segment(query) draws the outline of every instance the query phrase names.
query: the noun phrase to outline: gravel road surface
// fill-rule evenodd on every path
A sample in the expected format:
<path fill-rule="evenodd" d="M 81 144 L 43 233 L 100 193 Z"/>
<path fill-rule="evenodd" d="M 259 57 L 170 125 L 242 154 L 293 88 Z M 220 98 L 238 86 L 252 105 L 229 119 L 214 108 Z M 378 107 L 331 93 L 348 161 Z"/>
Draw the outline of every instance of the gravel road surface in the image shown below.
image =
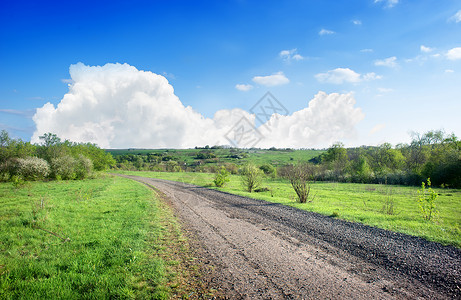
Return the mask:
<path fill-rule="evenodd" d="M 185 228 L 194 238 L 200 263 L 209 265 L 208 272 L 204 277 L 209 286 L 217 290 L 218 297 L 232 299 L 412 299 L 418 298 L 437 299 L 461 299 L 461 251 L 457 248 L 444 246 L 418 238 L 341 220 L 280 205 L 229 194 L 183 183 L 133 176 L 124 176 L 144 183 L 164 193 L 175 209 Z"/>

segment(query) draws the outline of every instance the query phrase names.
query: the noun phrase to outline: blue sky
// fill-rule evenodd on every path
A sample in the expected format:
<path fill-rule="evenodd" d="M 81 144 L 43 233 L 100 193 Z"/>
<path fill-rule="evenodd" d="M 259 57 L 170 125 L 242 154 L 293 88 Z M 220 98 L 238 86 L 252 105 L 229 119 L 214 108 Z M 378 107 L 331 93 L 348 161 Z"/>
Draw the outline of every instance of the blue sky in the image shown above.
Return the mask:
<path fill-rule="evenodd" d="M 36 109 L 49 102 L 56 106 L 69 91 L 69 66 L 80 62 L 87 66 L 102 66 L 108 63 L 125 63 L 136 68 L 165 76 L 182 103 L 211 119 L 218 110 L 238 108 L 248 111 L 268 90 L 292 113 L 304 109 L 319 91 L 352 95 L 364 117 L 354 125 L 355 135 L 344 140 L 347 145 L 409 142 L 409 131 L 423 132 L 432 129 L 444 129 L 461 137 L 461 2 L 453 0 L 436 1 L 382 0 L 332 1 L 328 0 L 296 1 L 48 1 L 33 2 L 5 0 L 0 2 L 0 129 L 6 129 L 12 136 L 30 140 L 37 126 L 32 119 Z"/>

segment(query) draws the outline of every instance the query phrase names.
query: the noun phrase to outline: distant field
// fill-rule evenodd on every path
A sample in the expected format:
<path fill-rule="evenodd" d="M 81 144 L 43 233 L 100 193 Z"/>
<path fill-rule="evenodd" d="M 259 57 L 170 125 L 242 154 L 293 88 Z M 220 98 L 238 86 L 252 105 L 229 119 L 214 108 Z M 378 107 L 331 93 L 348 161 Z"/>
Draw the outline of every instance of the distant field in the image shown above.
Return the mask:
<path fill-rule="evenodd" d="M 223 163 L 228 162 L 240 164 L 248 162 L 253 162 L 259 165 L 269 163 L 275 165 L 284 165 L 294 161 L 307 161 L 323 153 L 325 150 L 288 150 L 248 149 L 149 149 L 126 149 L 112 150 L 105 150 L 110 153 L 115 157 L 122 155 L 145 155 L 155 153 L 172 156 L 174 160 L 180 161 L 191 164 L 198 160 L 194 157 L 202 151 L 209 151 L 215 154 L 217 159 L 205 160 L 205 163 Z M 231 155 L 241 155 L 243 158 L 232 158 Z"/>
<path fill-rule="evenodd" d="M 288 182 L 284 180 L 267 178 L 262 186 L 269 187 L 271 191 L 256 193 L 250 193 L 243 191 L 238 175 L 231 175 L 231 181 L 223 188 L 213 187 L 212 182 L 214 175 L 207 173 L 192 173 L 144 172 L 125 172 L 119 171 L 119 173 L 178 181 L 204 186 L 240 195 L 282 204 L 339 218 L 425 238 L 426 239 L 461 248 L 461 189 L 435 189 L 439 194 L 437 205 L 439 213 L 435 221 L 427 221 L 423 219 L 420 213 L 417 201 L 417 193 L 418 187 L 412 187 L 389 185 L 363 184 L 319 182 L 313 184 L 311 193 L 314 197 L 312 202 L 303 204 L 296 202 L 296 195 Z"/>
<path fill-rule="evenodd" d="M 13 188 L 12 183 L 0 183 L 0 299 L 117 299 L 121 298 L 164 299 L 169 298 L 173 293 L 181 295 L 182 283 L 182 272 L 174 251 L 181 253 L 183 239 L 171 211 L 157 199 L 156 195 L 152 190 L 137 182 L 119 177 L 107 177 L 93 180 L 72 181 L 32 182 L 19 189 Z"/>

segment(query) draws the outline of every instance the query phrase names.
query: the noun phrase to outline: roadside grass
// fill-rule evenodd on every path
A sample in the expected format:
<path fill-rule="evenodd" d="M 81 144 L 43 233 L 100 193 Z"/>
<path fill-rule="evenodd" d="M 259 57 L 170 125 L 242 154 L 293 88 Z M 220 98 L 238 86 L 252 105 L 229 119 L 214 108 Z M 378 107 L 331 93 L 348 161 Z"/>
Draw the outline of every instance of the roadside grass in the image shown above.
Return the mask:
<path fill-rule="evenodd" d="M 105 176 L 97 179 L 76 181 L 31 182 L 20 188 L 14 188 L 11 183 L 0 183 L 0 299 L 112 299 L 116 298 L 131 299 L 166 299 L 173 295 L 185 294 L 184 285 L 186 273 L 179 256 L 188 257 L 188 248 L 170 209 L 160 201 L 154 191 L 137 182 L 119 177 Z"/>
<path fill-rule="evenodd" d="M 302 204 L 296 201 L 296 194 L 287 180 L 266 178 L 262 184 L 270 190 L 258 193 L 248 193 L 243 190 L 239 176 L 235 175 L 230 176 L 230 181 L 222 188 L 213 187 L 214 174 L 204 173 L 136 172 L 117 171 L 120 173 L 185 182 L 208 187 L 226 192 L 294 207 L 341 219 L 360 223 L 424 238 L 428 240 L 461 248 L 461 189 L 434 189 L 439 195 L 436 204 L 438 213 L 434 221 L 426 221 L 421 214 L 418 206 L 417 195 L 418 187 L 372 184 L 317 182 L 312 184 L 310 202 Z"/>

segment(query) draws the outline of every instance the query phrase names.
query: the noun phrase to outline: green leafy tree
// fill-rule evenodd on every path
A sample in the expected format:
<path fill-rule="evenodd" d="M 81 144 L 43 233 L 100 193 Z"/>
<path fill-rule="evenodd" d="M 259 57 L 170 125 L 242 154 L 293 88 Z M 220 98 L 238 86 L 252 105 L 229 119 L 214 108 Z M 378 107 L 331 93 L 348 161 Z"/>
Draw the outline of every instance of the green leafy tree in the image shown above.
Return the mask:
<path fill-rule="evenodd" d="M 344 144 L 337 142 L 331 146 L 323 156 L 322 158 L 322 162 L 327 164 L 330 169 L 334 170 L 336 178 L 345 173 L 346 168 L 348 164 L 348 160 L 347 151 L 344 147 Z"/>
<path fill-rule="evenodd" d="M 214 183 L 217 187 L 223 187 L 225 183 L 229 182 L 229 176 L 230 174 L 224 166 L 221 166 L 220 170 L 215 174 Z"/>
<path fill-rule="evenodd" d="M 368 163 L 366 156 L 362 155 L 360 155 L 356 161 L 355 160 L 352 167 L 353 171 L 360 181 L 360 182 L 365 183 L 369 182 L 369 181 L 372 176 L 372 171 Z"/>

